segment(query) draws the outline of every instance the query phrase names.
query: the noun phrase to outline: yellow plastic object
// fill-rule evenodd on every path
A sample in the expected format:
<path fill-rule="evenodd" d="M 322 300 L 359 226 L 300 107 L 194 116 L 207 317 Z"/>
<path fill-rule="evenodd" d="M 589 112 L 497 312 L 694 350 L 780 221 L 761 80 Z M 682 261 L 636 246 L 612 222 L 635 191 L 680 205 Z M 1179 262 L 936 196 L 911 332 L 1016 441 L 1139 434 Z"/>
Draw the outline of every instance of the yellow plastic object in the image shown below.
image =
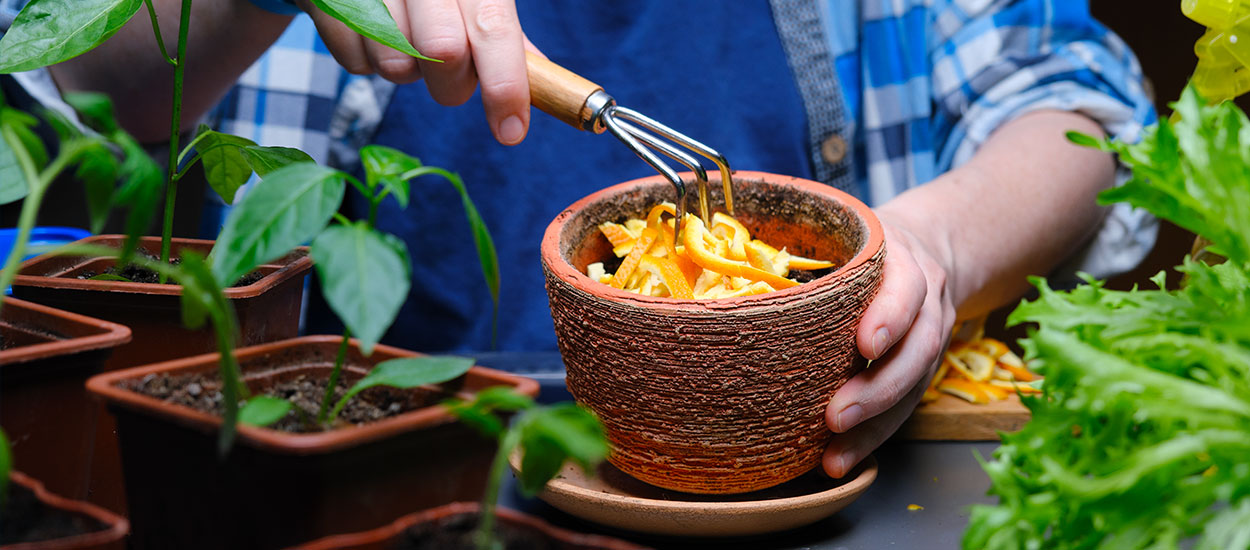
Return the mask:
<path fill-rule="evenodd" d="M 1209 28 L 1195 44 L 1194 51 L 1198 58 L 1198 63 L 1191 81 L 1199 93 L 1209 101 L 1216 103 L 1231 99 L 1250 91 L 1250 43 L 1250 0 L 1182 0 L 1181 9 L 1185 16 Z"/>

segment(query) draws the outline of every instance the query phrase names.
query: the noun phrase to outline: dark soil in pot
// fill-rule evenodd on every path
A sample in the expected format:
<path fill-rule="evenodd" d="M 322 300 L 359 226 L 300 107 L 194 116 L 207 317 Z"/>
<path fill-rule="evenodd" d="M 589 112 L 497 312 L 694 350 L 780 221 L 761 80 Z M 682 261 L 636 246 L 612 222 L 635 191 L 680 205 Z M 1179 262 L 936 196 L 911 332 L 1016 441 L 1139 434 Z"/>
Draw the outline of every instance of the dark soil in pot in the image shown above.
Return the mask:
<path fill-rule="evenodd" d="M 7 497 L 0 507 L 0 545 L 61 539 L 106 530 L 109 526 L 92 518 L 48 506 L 39 500 L 33 491 L 21 485 L 11 484 Z"/>
<path fill-rule="evenodd" d="M 302 373 L 267 385 L 258 393 L 290 401 L 295 405 L 295 411 L 267 428 L 290 433 L 314 433 L 351 425 L 373 422 L 437 404 L 455 396 L 450 392 L 421 389 L 415 391 L 381 387 L 370 388 L 353 397 L 340 412 L 335 425 L 325 426 L 315 422 L 328 382 L 326 378 Z M 140 379 L 123 382 L 120 387 L 167 401 L 219 416 L 223 413 L 221 383 L 218 375 L 205 373 L 175 375 L 151 374 Z M 359 376 L 343 376 L 337 383 L 332 406 L 351 388 Z"/>
<path fill-rule="evenodd" d="M 106 268 L 101 272 L 91 269 L 85 269 L 76 273 L 63 275 L 82 280 L 91 280 L 102 275 L 120 277 L 129 282 L 151 284 L 177 284 L 169 280 L 162 282 L 159 275 L 155 271 L 135 265 L 128 265 L 119 269 L 115 264 Z M 260 270 L 255 270 L 245 275 L 232 285 L 231 288 L 247 286 L 257 282 L 268 274 Z M 180 258 L 173 258 L 170 263 L 176 265 L 180 263 Z M 153 261 L 160 258 L 150 255 L 142 254 Z M 103 280 L 113 280 L 106 276 Z"/>

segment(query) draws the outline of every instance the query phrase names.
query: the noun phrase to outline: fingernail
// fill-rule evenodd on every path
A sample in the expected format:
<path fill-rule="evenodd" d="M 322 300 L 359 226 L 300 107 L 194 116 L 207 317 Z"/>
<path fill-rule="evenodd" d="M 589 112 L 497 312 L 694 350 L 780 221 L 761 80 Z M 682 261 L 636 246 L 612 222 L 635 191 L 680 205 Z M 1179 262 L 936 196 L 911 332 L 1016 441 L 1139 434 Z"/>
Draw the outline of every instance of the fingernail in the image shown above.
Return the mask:
<path fill-rule="evenodd" d="M 842 455 L 837 458 L 836 462 L 838 467 L 837 474 L 835 477 L 840 478 L 846 475 L 848 471 L 848 458 L 844 455 Z"/>
<path fill-rule="evenodd" d="M 512 145 L 520 142 L 524 136 L 524 128 L 521 120 L 517 115 L 512 115 L 503 120 L 498 127 L 498 134 L 501 142 L 508 145 Z"/>
<path fill-rule="evenodd" d="M 873 356 L 868 359 L 879 359 L 884 353 L 889 342 L 889 330 L 883 327 L 876 331 L 872 339 L 872 352 Z"/>
<path fill-rule="evenodd" d="M 863 415 L 863 409 L 857 404 L 852 404 L 841 411 L 837 416 L 838 432 L 843 433 L 859 423 L 862 419 Z"/>

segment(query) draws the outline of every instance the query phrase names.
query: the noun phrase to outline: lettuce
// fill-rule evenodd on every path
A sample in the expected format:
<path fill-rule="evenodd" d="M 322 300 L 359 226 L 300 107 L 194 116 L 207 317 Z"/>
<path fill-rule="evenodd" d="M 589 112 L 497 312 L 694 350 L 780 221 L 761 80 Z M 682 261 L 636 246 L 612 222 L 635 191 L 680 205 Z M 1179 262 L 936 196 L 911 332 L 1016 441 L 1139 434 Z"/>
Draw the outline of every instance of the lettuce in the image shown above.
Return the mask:
<path fill-rule="evenodd" d="M 1018 433 L 1006 434 L 992 461 L 982 462 L 999 504 L 974 507 L 962 545 L 968 549 L 1204 548 L 1250 549 L 1250 120 L 1230 102 L 1209 107 L 1189 88 L 1173 106 L 1181 120 L 1159 122 L 1135 145 L 1070 135 L 1075 142 L 1113 152 L 1134 171 L 1130 181 L 1099 196 L 1102 203 L 1127 202 L 1207 238 L 1227 262 L 1213 266 L 1186 258 L 1176 269 L 1185 275 L 1185 288 L 1166 290 L 1162 272 L 1151 281 L 1156 288 L 1115 291 L 1094 280 L 1069 292 L 1052 291 L 1043 279 L 1033 279 L 1040 296 L 1017 307 L 1008 324 L 1036 323 L 1022 344 L 1027 356 L 1046 377 L 1043 396 L 1025 399 L 1033 419 Z"/>

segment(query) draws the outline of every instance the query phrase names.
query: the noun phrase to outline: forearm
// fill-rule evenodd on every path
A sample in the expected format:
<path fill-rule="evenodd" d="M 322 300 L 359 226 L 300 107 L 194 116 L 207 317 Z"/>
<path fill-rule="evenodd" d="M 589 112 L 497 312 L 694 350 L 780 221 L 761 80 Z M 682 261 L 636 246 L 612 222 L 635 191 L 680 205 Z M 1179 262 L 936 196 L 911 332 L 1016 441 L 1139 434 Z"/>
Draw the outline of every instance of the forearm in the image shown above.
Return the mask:
<path fill-rule="evenodd" d="M 1093 234 L 1105 212 L 1095 204 L 1096 194 L 1114 183 L 1114 160 L 1107 154 L 1073 145 L 1063 136 L 1068 129 L 1101 136 L 1099 125 L 1080 114 L 1057 111 L 1040 111 L 1016 119 L 996 131 L 969 162 L 929 183 L 906 192 L 878 209 L 883 220 L 911 229 L 947 269 L 947 289 L 961 319 L 977 317 L 1022 295 L 1028 288 L 1026 276 L 1047 274 Z"/>
<path fill-rule="evenodd" d="M 50 68 L 54 78 L 63 91 L 98 91 L 108 94 L 115 103 L 119 122 L 142 142 L 161 142 L 169 138 L 173 80 L 173 68 L 161 56 L 145 7 L 115 35 L 93 51 Z M 261 10 L 245 0 L 197 0 L 193 5 L 188 43 L 182 113 L 182 128 L 187 129 L 216 103 L 241 75 L 283 32 L 291 18 Z M 153 0 L 168 53 L 175 58 L 181 0 Z"/>

